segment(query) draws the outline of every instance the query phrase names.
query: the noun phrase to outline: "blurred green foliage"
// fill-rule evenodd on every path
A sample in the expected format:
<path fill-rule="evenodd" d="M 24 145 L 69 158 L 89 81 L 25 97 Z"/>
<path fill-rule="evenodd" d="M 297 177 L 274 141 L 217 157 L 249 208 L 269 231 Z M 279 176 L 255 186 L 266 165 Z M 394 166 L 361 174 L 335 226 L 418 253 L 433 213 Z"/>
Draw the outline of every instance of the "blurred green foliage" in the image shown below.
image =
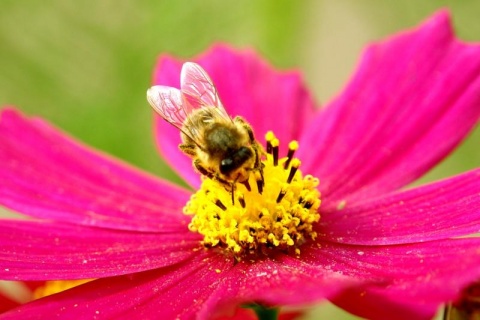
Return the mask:
<path fill-rule="evenodd" d="M 152 70 L 159 53 L 169 53 L 184 57 L 195 55 L 217 41 L 227 42 L 242 46 L 252 46 L 269 53 L 270 58 L 280 64 L 292 64 L 295 48 L 295 34 L 299 33 L 300 26 L 297 5 L 292 1 L 262 1 L 258 2 L 230 1 L 60 1 L 43 2 L 31 1 L 1 1 L 0 6 L 0 105 L 13 104 L 28 113 L 44 117 L 88 144 L 115 155 L 147 170 L 172 178 L 171 173 L 157 157 L 152 138 L 152 112 L 145 99 L 145 93 L 150 84 Z"/>
<path fill-rule="evenodd" d="M 353 70 L 362 46 L 369 42 L 405 28 L 414 26 L 440 7 L 450 7 L 458 34 L 465 40 L 480 40 L 480 2 L 463 0 L 453 1 L 406 1 L 304 0 L 179 0 L 163 1 L 131 0 L 75 1 L 53 0 L 46 1 L 2 0 L 0 4 L 0 105 L 13 105 L 29 114 L 43 117 L 87 144 L 114 155 L 146 170 L 175 181 L 180 181 L 157 155 L 152 137 L 152 112 L 145 99 L 145 92 L 150 84 L 152 69 L 159 54 L 168 53 L 187 58 L 199 53 L 215 42 L 226 42 L 238 46 L 254 47 L 275 65 L 281 67 L 297 67 L 302 70 L 309 86 L 320 100 L 328 100 L 338 92 Z M 457 152 L 425 178 L 422 182 L 464 171 L 480 165 L 480 131 L 478 130 Z"/>
<path fill-rule="evenodd" d="M 221 41 L 240 46 L 254 47 L 276 65 L 282 67 L 298 67 L 304 72 L 308 83 L 319 99 L 326 100 L 338 91 L 351 74 L 361 48 L 365 43 L 418 23 L 439 7 L 451 6 L 459 34 L 466 39 L 475 39 L 480 31 L 475 12 L 479 12 L 480 5 L 472 1 L 432 1 L 419 3 L 413 0 L 404 2 L 371 0 L 361 2 L 349 1 L 239 0 L 122 1 L 73 1 L 51 0 L 47 2 L 3 0 L 0 5 L 0 105 L 14 105 L 30 114 L 41 116 L 88 144 L 126 160 L 144 169 L 171 179 L 177 179 L 157 156 L 152 137 L 152 122 L 151 111 L 145 100 L 145 91 L 150 83 L 152 69 L 159 53 L 169 53 L 187 58 L 199 53 L 215 42 Z M 477 133 L 473 144 L 461 149 L 467 154 L 447 166 L 447 174 L 478 166 L 479 156 L 474 145 L 480 140 Z"/>

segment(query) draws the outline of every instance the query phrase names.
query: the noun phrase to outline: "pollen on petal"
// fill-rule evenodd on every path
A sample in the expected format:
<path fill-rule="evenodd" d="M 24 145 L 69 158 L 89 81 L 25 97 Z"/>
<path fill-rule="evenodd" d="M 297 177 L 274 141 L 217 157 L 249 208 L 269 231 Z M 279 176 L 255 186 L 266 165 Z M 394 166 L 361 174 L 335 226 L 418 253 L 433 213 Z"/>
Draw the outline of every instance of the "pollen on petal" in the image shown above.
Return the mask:
<path fill-rule="evenodd" d="M 237 183 L 233 191 L 226 188 L 221 182 L 211 179 L 204 179 L 200 189 L 192 197 L 184 208 L 184 214 L 194 215 L 188 229 L 203 235 L 203 245 L 207 248 L 218 248 L 227 254 L 233 255 L 236 259 L 240 259 L 244 256 L 260 255 L 267 255 L 277 249 L 299 255 L 301 245 L 310 239 L 315 239 L 317 235 L 313 230 L 313 224 L 319 221 L 320 217 L 318 210 L 321 203 L 320 194 L 317 188 L 320 180 L 310 175 L 303 176 L 300 169 L 301 161 L 293 156 L 298 147 L 298 142 L 292 141 L 289 145 L 289 150 L 287 156 L 280 159 L 278 153 L 280 142 L 271 131 L 266 134 L 267 151 L 262 160 L 263 168 L 250 174 L 249 180 L 241 184 Z"/>

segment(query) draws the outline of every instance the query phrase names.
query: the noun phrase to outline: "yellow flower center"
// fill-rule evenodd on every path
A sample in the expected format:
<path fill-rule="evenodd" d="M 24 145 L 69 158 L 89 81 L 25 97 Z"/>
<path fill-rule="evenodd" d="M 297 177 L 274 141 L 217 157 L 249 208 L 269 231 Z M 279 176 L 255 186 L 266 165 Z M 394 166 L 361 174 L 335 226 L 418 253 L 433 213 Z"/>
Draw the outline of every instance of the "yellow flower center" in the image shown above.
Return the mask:
<path fill-rule="evenodd" d="M 203 245 L 208 248 L 221 248 L 225 253 L 233 255 L 237 260 L 249 255 L 269 254 L 273 250 L 280 250 L 300 254 L 299 246 L 309 239 L 315 240 L 317 234 L 313 230 L 312 225 L 319 221 L 320 194 L 317 188 L 319 180 L 310 175 L 303 176 L 300 170 L 300 160 L 292 156 L 298 148 L 298 143 L 294 141 L 290 142 L 288 154 L 285 158 L 279 159 L 279 141 L 272 132 L 266 134 L 267 146 L 266 154 L 262 161 L 263 165 L 263 179 L 260 171 L 254 171 L 245 183 L 237 183 L 233 191 L 226 189 L 224 184 L 216 180 L 210 179 L 204 179 L 200 189 L 192 197 L 184 208 L 184 213 L 193 217 L 188 229 L 204 236 Z"/>

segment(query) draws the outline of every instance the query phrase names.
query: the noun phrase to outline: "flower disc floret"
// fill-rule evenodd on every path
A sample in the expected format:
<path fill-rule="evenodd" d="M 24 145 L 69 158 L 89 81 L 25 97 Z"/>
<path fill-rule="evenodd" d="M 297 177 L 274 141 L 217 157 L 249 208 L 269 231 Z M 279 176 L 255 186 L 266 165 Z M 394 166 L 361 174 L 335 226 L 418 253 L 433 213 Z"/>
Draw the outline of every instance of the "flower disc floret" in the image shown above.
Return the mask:
<path fill-rule="evenodd" d="M 310 175 L 303 176 L 300 170 L 300 160 L 293 156 L 299 144 L 295 141 L 290 142 L 287 157 L 278 159 L 279 142 L 272 132 L 266 134 L 267 146 L 266 154 L 262 162 L 264 170 L 252 172 L 247 182 L 235 184 L 234 189 L 226 188 L 225 184 L 213 179 L 204 179 L 200 189 L 191 198 L 184 209 L 184 213 L 193 217 L 188 229 L 204 236 L 203 245 L 208 248 L 220 248 L 228 254 L 233 254 L 236 258 L 248 255 L 268 254 L 276 249 L 300 254 L 299 247 L 309 239 L 315 240 L 317 234 L 313 230 L 313 224 L 319 221 L 320 194 L 317 188 L 320 180 Z"/>

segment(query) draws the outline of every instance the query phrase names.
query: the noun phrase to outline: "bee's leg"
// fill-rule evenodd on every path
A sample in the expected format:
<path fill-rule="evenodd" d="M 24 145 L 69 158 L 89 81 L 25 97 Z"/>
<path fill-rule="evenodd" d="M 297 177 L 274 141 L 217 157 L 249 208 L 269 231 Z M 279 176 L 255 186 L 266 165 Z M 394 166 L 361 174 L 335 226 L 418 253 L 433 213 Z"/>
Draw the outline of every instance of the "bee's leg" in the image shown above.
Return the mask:
<path fill-rule="evenodd" d="M 195 159 L 197 160 L 194 160 L 193 164 L 195 168 L 199 173 L 208 178 L 213 179 L 215 178 L 215 175 L 211 172 L 204 168 L 199 159 Z"/>
<path fill-rule="evenodd" d="M 230 182 L 219 177 L 217 174 L 213 173 L 205 168 L 201 163 L 199 159 L 195 159 L 193 163 L 194 166 L 197 171 L 204 176 L 210 179 L 218 181 L 224 185 L 229 188 L 231 187 L 231 183 Z"/>
<path fill-rule="evenodd" d="M 231 183 L 231 195 L 232 205 L 234 205 L 234 201 L 235 187 L 236 182 L 235 181 Z"/>
<path fill-rule="evenodd" d="M 247 132 L 249 136 L 250 143 L 255 150 L 258 156 L 265 154 L 265 152 L 262 146 L 256 141 L 252 127 L 251 127 L 242 117 L 238 116 L 234 118 L 234 122 L 240 124 Z"/>
<path fill-rule="evenodd" d="M 262 181 L 264 181 L 263 172 L 263 166 L 264 166 L 261 162 L 261 155 L 264 154 L 263 148 L 261 146 L 256 140 L 254 134 L 253 130 L 249 124 L 241 117 L 237 115 L 234 119 L 234 123 L 239 123 L 247 132 L 249 136 L 250 143 L 255 153 L 255 160 L 254 169 L 260 171 L 260 173 Z"/>
<path fill-rule="evenodd" d="M 255 168 L 259 168 L 262 172 L 263 174 L 263 166 L 264 166 L 261 162 L 260 154 L 262 150 L 260 149 L 260 145 L 255 141 L 252 145 L 253 150 L 254 148 L 255 156 Z"/>
<path fill-rule="evenodd" d="M 232 206 L 234 203 L 234 199 L 235 189 L 237 181 L 232 182 L 222 179 L 219 175 L 215 175 L 213 179 L 217 180 L 219 182 L 224 185 L 225 189 L 231 193 L 232 201 Z"/>
<path fill-rule="evenodd" d="M 193 144 L 180 144 L 179 147 L 180 150 L 187 155 L 191 157 L 195 156 L 196 154 L 196 146 Z"/>
<path fill-rule="evenodd" d="M 234 119 L 234 122 L 240 124 L 247 132 L 249 136 L 250 142 L 251 144 L 256 143 L 253 131 L 251 127 L 242 117 L 238 116 L 237 115 Z"/>
<path fill-rule="evenodd" d="M 202 175 L 210 179 L 215 180 L 216 180 L 225 186 L 226 189 L 231 192 L 232 198 L 232 206 L 234 203 L 234 193 L 236 181 L 232 182 L 227 181 L 219 177 L 218 175 L 211 172 L 206 169 L 201 163 L 199 159 L 195 159 L 197 160 L 194 160 L 193 164 L 196 170 Z"/>
<path fill-rule="evenodd" d="M 253 150 L 254 148 L 255 156 L 255 161 L 254 168 L 260 172 L 261 179 L 263 184 L 265 184 L 264 179 L 263 171 L 264 165 L 261 161 L 260 156 L 260 152 L 262 151 L 260 146 L 255 140 L 253 144 L 252 145 Z"/>

